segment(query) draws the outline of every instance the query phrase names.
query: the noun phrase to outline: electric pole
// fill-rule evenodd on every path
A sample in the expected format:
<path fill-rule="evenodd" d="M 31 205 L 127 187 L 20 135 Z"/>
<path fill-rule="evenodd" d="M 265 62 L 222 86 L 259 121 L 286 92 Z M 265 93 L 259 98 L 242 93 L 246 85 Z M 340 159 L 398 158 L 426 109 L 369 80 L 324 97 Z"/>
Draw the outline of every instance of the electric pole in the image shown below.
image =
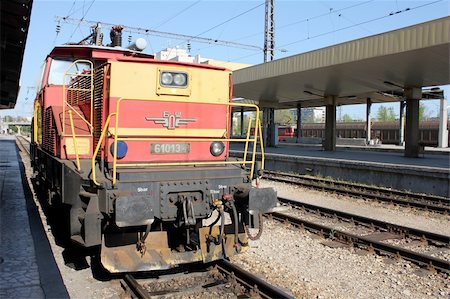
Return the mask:
<path fill-rule="evenodd" d="M 274 13 L 274 0 L 265 0 L 265 26 L 264 49 L 264 62 L 270 61 L 274 60 L 275 42 L 275 36 Z"/>

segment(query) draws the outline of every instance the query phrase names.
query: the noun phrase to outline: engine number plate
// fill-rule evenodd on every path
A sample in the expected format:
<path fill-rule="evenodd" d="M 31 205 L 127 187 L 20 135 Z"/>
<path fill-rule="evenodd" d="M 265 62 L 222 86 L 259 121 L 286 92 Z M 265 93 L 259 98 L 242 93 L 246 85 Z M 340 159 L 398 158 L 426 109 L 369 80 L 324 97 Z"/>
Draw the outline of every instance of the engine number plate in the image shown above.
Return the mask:
<path fill-rule="evenodd" d="M 151 154 L 182 154 L 189 153 L 190 151 L 190 144 L 188 143 L 155 143 L 151 144 Z"/>

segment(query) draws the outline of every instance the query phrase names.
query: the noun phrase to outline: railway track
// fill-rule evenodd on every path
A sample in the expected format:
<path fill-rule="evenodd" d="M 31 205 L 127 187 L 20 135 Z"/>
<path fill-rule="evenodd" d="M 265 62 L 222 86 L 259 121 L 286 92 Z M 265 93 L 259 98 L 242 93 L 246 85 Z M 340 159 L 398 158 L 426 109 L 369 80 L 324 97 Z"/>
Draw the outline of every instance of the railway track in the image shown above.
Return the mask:
<path fill-rule="evenodd" d="M 25 138 L 22 136 L 17 136 L 16 139 L 17 142 L 16 143 L 19 147 L 21 150 L 25 151 L 28 156 L 30 155 L 30 141 L 29 141 Z"/>
<path fill-rule="evenodd" d="M 225 260 L 221 260 L 208 266 L 208 271 L 184 273 L 177 275 L 171 275 L 165 278 L 160 276 L 158 279 L 145 279 L 137 278 L 132 275 L 126 275 L 121 282 L 122 286 L 129 295 L 133 298 L 145 299 L 154 298 L 169 298 L 173 297 L 180 298 L 199 298 L 206 297 L 211 298 L 216 297 L 231 298 L 229 297 L 248 298 L 294 298 L 294 297 L 271 285 L 256 276 Z"/>
<path fill-rule="evenodd" d="M 196 283 L 192 286 L 185 286 L 180 290 L 180 283 L 176 284 L 166 284 L 167 287 L 157 286 L 158 281 L 152 282 L 148 280 L 137 279 L 134 275 L 129 274 L 125 275 L 121 281 L 121 286 L 130 297 L 142 299 L 153 298 L 160 296 L 169 299 L 171 295 L 181 299 L 184 293 L 186 293 L 186 298 L 201 298 L 206 296 L 211 297 L 209 293 L 213 288 L 216 295 L 212 297 L 222 297 L 220 292 L 230 293 L 230 289 L 237 297 L 248 298 L 246 297 L 265 298 L 295 298 L 287 293 L 271 285 L 267 282 L 239 267 L 225 260 L 221 260 L 208 265 L 210 269 L 206 278 L 199 279 L 198 277 L 193 279 L 184 277 L 183 280 L 192 280 Z M 17 145 L 21 151 L 25 151 L 27 155 L 30 155 L 29 145 L 30 143 L 25 137 L 17 136 Z M 195 296 L 196 292 L 201 295 Z M 202 281 L 207 283 L 201 284 Z M 144 281 L 144 284 L 139 281 Z"/>
<path fill-rule="evenodd" d="M 374 252 L 407 260 L 427 268 L 450 274 L 450 261 L 405 248 L 407 246 L 398 246 L 394 243 L 402 243 L 399 241 L 391 243 L 390 241 L 397 239 L 404 240 L 406 239 L 419 241 L 422 247 L 429 245 L 439 248 L 449 248 L 450 244 L 450 237 L 416 229 L 385 222 L 374 219 L 322 207 L 298 202 L 283 198 L 279 198 L 280 202 L 287 204 L 305 213 L 314 215 L 320 218 L 326 217 L 331 224 L 323 224 L 323 221 L 308 217 L 295 215 L 293 216 L 286 213 L 273 212 L 268 216 L 277 220 L 290 223 L 297 226 L 330 239 L 331 241 L 350 246 L 356 246 Z"/>
<path fill-rule="evenodd" d="M 421 194 L 417 194 L 409 192 L 384 188 L 337 181 L 321 178 L 269 171 L 265 170 L 263 177 L 265 179 L 281 182 L 299 185 L 304 187 L 331 192 L 353 197 L 390 203 L 408 207 L 412 207 L 427 211 L 432 211 L 446 215 L 450 215 L 450 198 Z"/>

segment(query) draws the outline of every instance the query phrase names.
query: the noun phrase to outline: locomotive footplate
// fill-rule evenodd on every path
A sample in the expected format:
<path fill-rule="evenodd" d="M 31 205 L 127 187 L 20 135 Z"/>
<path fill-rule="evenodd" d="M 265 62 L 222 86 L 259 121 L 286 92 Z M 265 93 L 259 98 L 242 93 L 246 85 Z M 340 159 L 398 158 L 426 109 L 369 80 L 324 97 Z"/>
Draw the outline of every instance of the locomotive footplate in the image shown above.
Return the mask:
<path fill-rule="evenodd" d="M 245 252 L 248 248 L 247 235 L 242 231 L 238 235 L 240 245 L 237 249 L 234 239 L 233 228 L 227 225 L 225 228 L 226 233 L 223 239 L 223 245 L 215 243 L 211 240 L 218 239 L 220 232 L 219 226 L 207 227 L 199 228 L 200 242 L 200 249 L 191 251 L 183 251 L 171 250 L 168 246 L 168 240 L 167 233 L 163 231 L 150 232 L 145 241 L 145 251 L 140 251 L 135 244 L 110 247 L 103 238 L 101 253 L 101 264 L 111 273 L 144 271 L 161 270 L 173 268 L 183 264 L 203 261 L 208 262 L 231 256 L 238 253 Z M 223 252 L 224 248 L 225 254 Z"/>

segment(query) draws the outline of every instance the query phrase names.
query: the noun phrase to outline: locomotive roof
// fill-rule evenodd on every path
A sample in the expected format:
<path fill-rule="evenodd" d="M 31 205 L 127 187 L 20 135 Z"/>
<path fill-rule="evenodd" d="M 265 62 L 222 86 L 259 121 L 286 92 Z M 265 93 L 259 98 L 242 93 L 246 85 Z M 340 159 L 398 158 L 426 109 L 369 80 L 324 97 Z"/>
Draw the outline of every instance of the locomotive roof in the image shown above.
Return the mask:
<path fill-rule="evenodd" d="M 168 64 L 186 66 L 205 68 L 225 71 L 228 68 L 210 65 L 182 62 L 167 60 L 157 60 L 153 55 L 140 52 L 121 47 L 114 47 L 90 45 L 78 45 L 66 44 L 57 46 L 50 52 L 49 56 L 52 57 L 64 56 L 86 58 L 95 58 L 112 60 L 123 61 L 148 62 L 150 61 L 164 64 Z"/>

